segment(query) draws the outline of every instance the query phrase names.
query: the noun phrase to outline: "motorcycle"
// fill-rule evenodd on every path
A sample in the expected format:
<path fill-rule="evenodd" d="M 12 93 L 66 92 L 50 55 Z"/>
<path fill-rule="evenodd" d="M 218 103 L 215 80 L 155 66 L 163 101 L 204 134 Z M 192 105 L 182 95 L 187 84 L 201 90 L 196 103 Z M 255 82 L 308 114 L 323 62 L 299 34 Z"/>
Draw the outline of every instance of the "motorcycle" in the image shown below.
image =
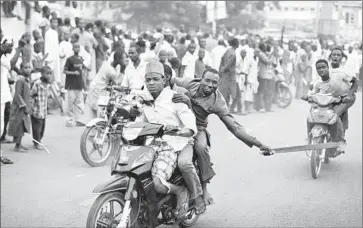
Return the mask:
<path fill-rule="evenodd" d="M 97 167 L 106 164 L 115 153 L 120 145 L 120 141 L 121 127 L 118 120 L 121 118 L 117 104 L 119 101 L 127 92 L 115 86 L 108 85 L 105 89 L 108 93 L 108 95 L 99 97 L 97 105 L 99 106 L 98 117 L 90 121 L 86 126 L 80 140 L 80 148 L 82 157 L 86 163 L 93 167 Z M 87 149 L 87 142 L 91 142 L 91 148 Z"/>
<path fill-rule="evenodd" d="M 151 174 L 151 170 L 158 145 L 162 140 L 163 135 L 169 133 L 164 130 L 164 125 L 149 123 L 140 123 L 130 122 L 133 115 L 131 111 L 132 103 L 122 105 L 123 117 L 121 121 L 122 126 L 122 138 L 123 146 L 116 155 L 111 166 L 111 173 L 112 177 L 108 180 L 101 183 L 94 189 L 93 193 L 99 195 L 93 204 L 88 215 L 86 227 L 92 228 L 109 227 L 156 227 L 163 224 L 172 225 L 179 223 L 180 227 L 189 227 L 195 224 L 199 218 L 192 205 L 184 218 L 178 220 L 173 212 L 176 205 L 176 196 L 171 194 L 160 194 L 156 192 Z M 176 185 L 185 185 L 180 171 L 176 170 L 171 177 L 170 182 Z"/>
<path fill-rule="evenodd" d="M 285 77 L 283 75 L 282 69 L 277 67 L 278 68 L 275 68 L 275 92 L 276 98 L 275 96 L 276 101 L 276 105 L 281 108 L 287 108 L 291 103 L 293 98 L 291 90 L 289 86 L 286 81 Z"/>
<path fill-rule="evenodd" d="M 312 105 L 307 118 L 308 122 L 313 123 L 314 125 L 311 130 L 308 134 L 308 140 L 309 144 L 316 144 L 332 142 L 331 134 L 329 131 L 329 125 L 336 124 L 337 118 L 341 118 L 333 111 L 333 106 L 341 102 L 341 98 L 336 98 L 329 94 L 324 94 L 318 93 L 308 96 L 302 97 L 303 100 L 307 101 L 312 104 Z M 313 179 L 317 179 L 321 169 L 322 163 L 329 163 L 329 158 L 335 157 L 334 155 L 335 149 L 321 149 L 317 150 L 308 151 L 306 155 L 310 158 L 311 170 Z"/>

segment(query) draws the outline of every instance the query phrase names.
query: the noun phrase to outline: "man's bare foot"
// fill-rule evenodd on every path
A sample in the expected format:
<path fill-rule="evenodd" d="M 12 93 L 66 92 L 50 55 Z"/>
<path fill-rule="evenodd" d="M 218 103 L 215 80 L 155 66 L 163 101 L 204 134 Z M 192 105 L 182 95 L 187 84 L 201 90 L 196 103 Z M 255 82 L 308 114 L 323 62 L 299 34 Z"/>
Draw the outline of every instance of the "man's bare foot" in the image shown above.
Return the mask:
<path fill-rule="evenodd" d="M 187 188 L 186 187 L 182 187 L 176 194 L 177 196 L 177 208 L 176 215 L 178 219 L 179 219 L 185 216 L 189 209 L 189 193 Z"/>
<path fill-rule="evenodd" d="M 196 215 L 203 214 L 206 210 L 206 208 L 203 197 L 201 196 L 199 196 L 195 199 L 194 199 L 196 214 Z"/>

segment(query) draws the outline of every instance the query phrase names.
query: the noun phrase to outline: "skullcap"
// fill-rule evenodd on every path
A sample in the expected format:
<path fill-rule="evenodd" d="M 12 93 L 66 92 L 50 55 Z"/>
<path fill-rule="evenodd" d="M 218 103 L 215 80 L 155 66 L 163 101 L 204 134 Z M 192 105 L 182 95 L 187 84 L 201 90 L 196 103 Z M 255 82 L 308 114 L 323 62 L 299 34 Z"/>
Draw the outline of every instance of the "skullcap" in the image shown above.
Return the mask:
<path fill-rule="evenodd" d="M 164 68 L 162 64 L 158 61 L 156 61 L 154 60 L 147 64 L 145 72 L 146 75 L 150 73 L 157 73 L 163 76 L 164 76 Z"/>

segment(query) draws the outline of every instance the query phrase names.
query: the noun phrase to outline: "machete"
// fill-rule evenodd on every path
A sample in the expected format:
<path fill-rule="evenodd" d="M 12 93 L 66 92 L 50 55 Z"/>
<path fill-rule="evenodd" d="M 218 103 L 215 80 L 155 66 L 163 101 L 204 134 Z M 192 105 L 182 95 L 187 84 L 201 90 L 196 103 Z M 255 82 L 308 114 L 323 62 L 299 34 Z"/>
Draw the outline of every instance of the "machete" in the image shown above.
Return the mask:
<path fill-rule="evenodd" d="M 328 149 L 335 148 L 339 147 L 339 143 L 333 142 L 328 143 L 314 144 L 309 145 L 293 146 L 289 147 L 285 147 L 273 149 L 271 150 L 275 153 L 286 153 L 291 152 L 306 151 L 313 150 Z"/>

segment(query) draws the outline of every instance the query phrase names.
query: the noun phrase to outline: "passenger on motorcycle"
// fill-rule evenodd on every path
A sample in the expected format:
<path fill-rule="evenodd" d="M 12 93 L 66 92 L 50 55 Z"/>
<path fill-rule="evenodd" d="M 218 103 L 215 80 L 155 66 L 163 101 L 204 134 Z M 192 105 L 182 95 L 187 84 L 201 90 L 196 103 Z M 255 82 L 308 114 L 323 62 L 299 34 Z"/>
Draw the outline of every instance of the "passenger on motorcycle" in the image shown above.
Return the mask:
<path fill-rule="evenodd" d="M 201 79 L 194 79 L 172 78 L 172 83 L 185 88 L 189 91 L 189 95 L 192 105 L 192 109 L 196 117 L 198 133 L 195 138 L 195 144 L 194 148 L 197 155 L 197 159 L 200 171 L 200 180 L 193 169 L 193 153 L 188 154 L 183 150 L 179 155 L 178 162 L 178 166 L 187 184 L 192 196 L 197 196 L 195 199 L 195 204 L 197 209 L 197 213 L 203 213 L 205 210 L 205 205 L 209 205 L 213 203 L 213 199 L 207 189 L 207 184 L 215 174 L 212 165 L 209 153 L 210 141 L 210 136 L 206 129 L 208 124 L 208 116 L 212 114 L 217 114 L 229 131 L 235 135 L 240 140 L 250 147 L 254 146 L 258 147 L 262 150 L 264 155 L 271 155 L 270 149 L 255 138 L 247 134 L 243 127 L 230 115 L 227 105 L 222 95 L 218 89 L 218 87 L 221 81 L 219 72 L 214 69 L 209 68 L 204 71 Z M 198 190 L 202 187 L 202 191 Z"/>
<path fill-rule="evenodd" d="M 355 94 L 359 86 L 359 82 L 355 75 L 351 75 L 346 71 L 342 65 L 342 59 L 347 57 L 340 48 L 334 48 L 330 55 L 331 62 L 330 77 L 333 79 L 339 80 L 341 82 L 333 89 L 335 90 L 334 94 L 343 98 L 345 102 L 340 104 L 335 107 L 335 111 L 342 119 L 344 129 L 344 133 L 348 128 L 348 110 L 354 103 L 356 98 Z"/>
<path fill-rule="evenodd" d="M 189 194 L 186 187 L 174 185 L 168 182 L 177 164 L 178 151 L 192 151 L 187 153 L 193 153 L 193 137 L 197 132 L 195 116 L 188 106 L 182 103 L 172 103 L 173 96 L 176 92 L 165 86 L 166 78 L 164 75 L 164 69 L 162 64 L 158 62 L 151 62 L 146 67 L 145 84 L 153 99 L 152 105 L 143 107 L 142 114 L 136 121 L 156 123 L 166 125 L 166 131 L 177 128 L 178 130 L 172 134 L 165 135 L 160 143 L 160 145 L 157 149 L 156 157 L 152 169 L 152 174 L 155 188 L 157 192 L 165 194 L 175 194 L 177 197 L 177 217 L 181 218 L 187 213 L 189 204 Z"/>
<path fill-rule="evenodd" d="M 317 72 L 320 77 L 315 86 L 314 91 L 306 98 L 309 99 L 315 94 L 318 93 L 326 94 L 330 94 L 334 97 L 338 98 L 342 98 L 342 102 L 346 102 L 346 95 L 349 91 L 350 86 L 351 78 L 347 77 L 347 75 L 338 74 L 333 77 L 330 76 L 329 67 L 329 63 L 323 59 L 319 59 L 316 63 Z M 338 142 L 341 144 L 337 150 L 338 153 L 343 153 L 345 146 L 344 131 L 342 121 L 339 117 L 336 122 L 330 126 L 330 130 L 333 142 Z M 307 122 L 307 128 L 309 134 L 314 125 L 314 123 Z M 336 113 L 336 107 L 339 107 L 340 104 L 333 108 Z"/>

